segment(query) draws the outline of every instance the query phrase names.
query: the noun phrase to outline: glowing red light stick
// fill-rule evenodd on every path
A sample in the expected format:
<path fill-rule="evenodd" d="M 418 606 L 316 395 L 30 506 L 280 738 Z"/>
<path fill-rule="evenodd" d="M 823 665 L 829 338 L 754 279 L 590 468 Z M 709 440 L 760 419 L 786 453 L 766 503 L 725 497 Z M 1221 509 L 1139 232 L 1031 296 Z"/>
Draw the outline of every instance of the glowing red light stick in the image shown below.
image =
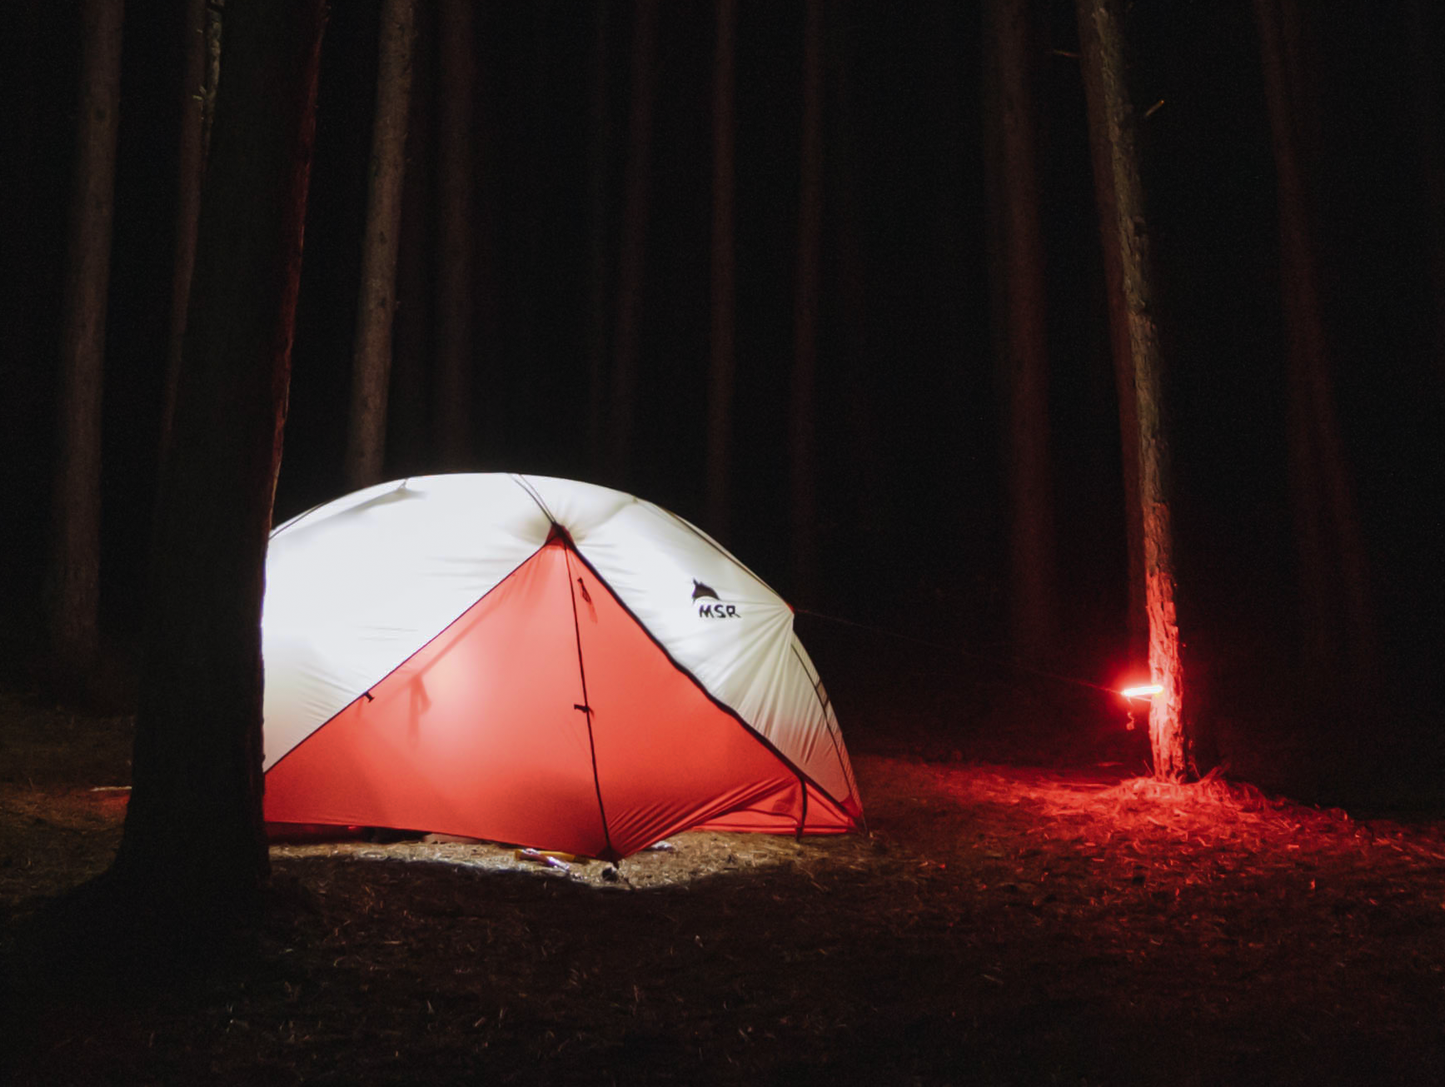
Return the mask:
<path fill-rule="evenodd" d="M 1118 692 L 1127 701 L 1129 710 L 1126 723 L 1126 729 L 1132 731 L 1135 726 L 1134 708 L 1132 702 L 1139 699 L 1146 700 L 1163 690 L 1162 684 L 1146 684 L 1124 688 Z"/>
<path fill-rule="evenodd" d="M 1124 697 L 1131 700 L 1135 699 L 1146 698 L 1161 692 L 1163 688 L 1161 684 L 1148 684 L 1126 688 L 1118 692 Z"/>

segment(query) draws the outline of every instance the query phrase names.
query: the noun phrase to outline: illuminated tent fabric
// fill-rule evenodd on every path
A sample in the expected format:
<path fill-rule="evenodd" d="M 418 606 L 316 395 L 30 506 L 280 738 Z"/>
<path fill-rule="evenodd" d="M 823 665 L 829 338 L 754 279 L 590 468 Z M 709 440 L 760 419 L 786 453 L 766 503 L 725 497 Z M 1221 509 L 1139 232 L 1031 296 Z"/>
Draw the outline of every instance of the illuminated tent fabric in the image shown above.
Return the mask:
<path fill-rule="evenodd" d="M 793 631 L 791 608 L 704 532 L 655 505 L 603 487 L 557 479 L 500 474 L 457 474 L 380 484 L 315 508 L 274 530 L 269 546 L 264 611 L 266 819 L 275 823 L 379 826 L 440 832 L 617 859 L 687 828 L 822 833 L 849 831 L 862 819 L 860 801 L 837 721 L 816 670 Z"/>

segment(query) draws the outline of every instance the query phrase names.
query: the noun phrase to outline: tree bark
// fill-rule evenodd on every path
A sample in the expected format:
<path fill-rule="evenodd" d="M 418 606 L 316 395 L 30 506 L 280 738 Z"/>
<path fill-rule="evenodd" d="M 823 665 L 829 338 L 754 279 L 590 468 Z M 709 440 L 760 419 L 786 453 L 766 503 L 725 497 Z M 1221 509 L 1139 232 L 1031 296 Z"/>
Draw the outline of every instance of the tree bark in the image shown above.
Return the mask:
<path fill-rule="evenodd" d="M 632 42 L 628 153 L 624 182 L 624 206 L 618 276 L 617 312 L 608 429 L 609 448 L 608 467 L 612 483 L 625 486 L 631 464 L 639 348 L 639 332 L 650 183 L 651 130 L 655 84 L 656 29 L 658 18 L 658 0 L 637 0 Z"/>
<path fill-rule="evenodd" d="M 1035 117 L 1032 96 L 1036 44 L 1028 0 L 991 0 L 984 6 L 985 127 L 990 133 L 985 155 L 992 232 L 990 262 L 995 320 L 995 341 L 1009 399 L 1004 458 L 1009 473 L 1010 634 L 1015 650 L 1036 653 L 1051 650 L 1057 629 L 1056 564 L 1050 460 L 1049 381 L 1046 343 L 1044 254 L 1040 221 Z"/>
<path fill-rule="evenodd" d="M 203 162 L 208 158 L 211 135 L 214 125 L 216 101 L 220 72 L 221 41 L 225 0 L 208 0 L 205 27 L 205 71 L 202 90 L 201 158 Z"/>
<path fill-rule="evenodd" d="M 791 387 L 790 480 L 791 560 L 794 590 L 800 600 L 813 601 L 817 574 L 816 429 L 816 384 L 822 208 L 822 43 L 823 21 L 822 0 L 807 0 L 805 7 L 797 275 L 795 300 L 794 353 Z"/>
<path fill-rule="evenodd" d="M 1085 89 L 1089 101 L 1090 137 L 1096 159 L 1103 157 L 1108 164 L 1109 183 L 1099 195 L 1101 233 L 1105 246 L 1116 245 L 1119 258 L 1120 289 L 1110 291 L 1109 302 L 1114 321 L 1126 329 L 1137 408 L 1137 440 L 1145 599 L 1148 620 L 1150 677 L 1161 689 L 1151 700 L 1149 723 L 1155 778 L 1179 782 L 1189 775 L 1184 714 L 1184 676 L 1176 606 L 1176 583 L 1171 516 L 1172 487 L 1164 408 L 1163 362 L 1155 316 L 1156 300 L 1137 150 L 1136 118 L 1125 86 L 1125 52 L 1120 0 L 1076 0 Z"/>
<path fill-rule="evenodd" d="M 386 445 L 387 406 L 392 356 L 392 328 L 396 299 L 396 275 L 415 26 L 415 0 L 384 0 L 382 7 L 374 126 L 355 338 L 351 401 L 345 475 L 353 491 L 383 479 Z"/>
<path fill-rule="evenodd" d="M 440 9 L 439 165 L 438 280 L 438 334 L 434 413 L 440 465 L 449 469 L 470 468 L 474 452 L 472 426 L 474 266 L 475 226 L 473 219 L 474 172 L 472 134 L 475 81 L 473 5 L 470 0 L 445 0 Z"/>
<path fill-rule="evenodd" d="M 1306 53 L 1300 9 L 1290 0 L 1255 0 L 1275 161 L 1279 212 L 1283 305 L 1287 340 L 1288 442 L 1305 665 L 1312 678 L 1332 688 L 1344 676 L 1352 686 L 1365 682 L 1374 669 L 1375 638 L 1369 598 L 1367 560 L 1336 411 L 1315 221 L 1316 194 L 1310 179 L 1320 168 L 1322 151 L 1312 85 L 1314 73 Z"/>
<path fill-rule="evenodd" d="M 211 160 L 202 197 L 195 270 L 174 426 L 174 454 L 164 467 L 133 762 L 133 788 L 112 879 L 189 926 L 254 907 L 269 870 L 262 812 L 262 670 L 260 624 L 266 551 L 286 406 L 311 152 L 319 55 L 325 8 L 323 0 L 231 0 L 226 9 L 224 83 L 219 90 Z"/>
<path fill-rule="evenodd" d="M 430 377 L 435 316 L 433 308 L 433 237 L 434 215 L 432 155 L 435 143 L 433 135 L 433 64 L 436 35 L 435 7 L 427 3 L 416 7 L 412 86 L 409 104 L 397 265 L 397 298 L 394 323 L 391 389 L 388 398 L 388 451 L 398 474 L 410 474 L 432 462 L 428 432 Z"/>
<path fill-rule="evenodd" d="M 208 0 L 186 0 L 182 47 L 183 63 L 177 157 L 177 189 L 166 378 L 163 397 L 158 463 L 163 463 L 169 453 L 177 383 L 180 371 L 187 310 L 195 256 L 196 237 L 205 154 L 206 112 L 209 101 L 207 93 L 209 51 L 208 32 L 209 23 Z"/>
<path fill-rule="evenodd" d="M 1149 624 L 1145 596 L 1146 578 L 1144 568 L 1143 517 L 1139 502 L 1140 480 L 1138 413 L 1129 325 L 1124 309 L 1114 301 L 1123 297 L 1123 263 L 1118 232 L 1108 229 L 1100 231 L 1110 338 L 1121 441 L 1121 461 L 1127 553 L 1127 588 L 1126 635 L 1130 665 L 1147 659 L 1149 648 Z M 1111 149 L 1102 141 L 1091 139 L 1090 146 L 1095 195 L 1101 219 L 1113 223 L 1117 217 Z M 1085 93 L 1090 131 L 1105 131 L 1109 121 L 1099 112 L 1106 106 L 1102 93 Z M 1089 77 L 1087 69 L 1084 73 L 1087 88 Z"/>
<path fill-rule="evenodd" d="M 717 538 L 726 538 L 729 518 L 733 387 L 735 367 L 735 168 L 734 151 L 735 129 L 734 104 L 737 0 L 719 0 L 716 11 L 716 33 L 712 88 L 713 156 L 711 264 L 711 317 L 706 506 L 708 530 Z"/>
<path fill-rule="evenodd" d="M 81 56 L 75 166 L 63 301 L 60 357 L 59 454 L 54 490 L 54 537 L 49 615 L 53 678 L 59 688 L 85 691 L 92 681 L 98 650 L 100 491 L 102 389 L 114 193 L 115 152 L 118 121 L 123 7 L 121 0 L 86 0 L 81 10 Z"/>

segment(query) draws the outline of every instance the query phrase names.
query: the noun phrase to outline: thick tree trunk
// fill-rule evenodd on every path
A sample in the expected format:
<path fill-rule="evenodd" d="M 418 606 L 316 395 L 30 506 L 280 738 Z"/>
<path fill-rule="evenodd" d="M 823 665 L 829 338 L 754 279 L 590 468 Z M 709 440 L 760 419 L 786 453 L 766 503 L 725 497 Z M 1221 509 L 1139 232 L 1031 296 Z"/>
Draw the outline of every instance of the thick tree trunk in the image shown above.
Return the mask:
<path fill-rule="evenodd" d="M 710 369 L 706 474 L 707 486 L 706 502 L 707 528 L 714 536 L 725 540 L 729 526 L 733 387 L 735 366 L 735 295 L 734 148 L 735 126 L 734 112 L 736 0 L 718 0 L 712 90 L 713 147 Z"/>
<path fill-rule="evenodd" d="M 1352 686 L 1365 682 L 1374 668 L 1375 643 L 1368 588 L 1367 560 L 1337 417 L 1314 220 L 1315 192 L 1309 179 L 1319 168 L 1322 155 L 1311 83 L 1313 78 L 1298 7 L 1290 0 L 1256 0 L 1266 95 L 1275 154 L 1280 228 L 1283 305 L 1287 340 L 1288 428 L 1291 487 L 1297 546 L 1301 623 L 1308 672 L 1319 681 L 1347 678 Z"/>
<path fill-rule="evenodd" d="M 1156 304 L 1137 148 L 1136 120 L 1125 85 L 1124 38 L 1120 0 L 1076 0 L 1085 88 L 1089 101 L 1090 135 L 1095 157 L 1104 156 L 1109 166 L 1108 198 L 1101 189 L 1099 200 L 1101 233 L 1105 246 L 1116 245 L 1119 259 L 1120 289 L 1110 291 L 1109 303 L 1116 323 L 1127 329 L 1137 407 L 1137 441 L 1145 597 L 1149 635 L 1150 680 L 1163 688 L 1152 699 L 1149 722 L 1155 777 L 1176 782 L 1189 776 L 1184 715 L 1184 679 L 1177 613 L 1171 513 L 1170 459 L 1164 415 L 1163 364 L 1155 315 Z"/>
<path fill-rule="evenodd" d="M 412 77 L 412 58 L 415 33 L 415 0 L 382 0 L 375 113 L 354 350 L 351 403 L 346 458 L 346 478 L 351 489 L 358 489 L 383 479 L 386 444 L 387 405 L 392 357 L 392 334 L 408 110 Z"/>
<path fill-rule="evenodd" d="M 53 499 L 54 534 L 49 609 L 53 679 L 59 688 L 85 691 L 91 680 L 98 651 L 101 419 L 104 352 L 114 193 L 115 150 L 118 121 L 123 7 L 121 0 L 86 0 L 81 11 L 81 61 L 75 161 L 62 315 L 58 433 L 59 453 Z"/>
<path fill-rule="evenodd" d="M 608 427 L 609 475 L 614 485 L 625 485 L 631 465 L 639 348 L 639 325 L 642 297 L 650 183 L 651 131 L 655 85 L 655 42 L 658 17 L 658 0 L 637 0 L 632 42 L 628 152 L 624 183 L 624 206 L 619 264 L 616 325 Z"/>
<path fill-rule="evenodd" d="M 206 114 L 208 104 L 214 104 L 207 94 L 207 74 L 209 69 L 208 0 L 186 0 L 183 33 L 183 77 L 181 86 L 177 162 L 177 188 L 167 363 L 160 430 L 159 463 L 163 463 L 169 452 L 177 384 L 180 371 L 187 310 L 194 264 L 197 228 L 205 154 Z"/>
<path fill-rule="evenodd" d="M 260 627 L 265 557 L 286 405 L 324 11 L 324 0 L 231 0 L 226 9 L 225 81 L 219 92 L 211 159 L 202 199 L 194 280 L 174 426 L 174 454 L 165 466 L 150 593 L 146 652 L 136 725 L 132 791 L 122 843 L 111 875 L 125 888 L 189 924 L 254 906 L 269 869 L 262 815 L 262 673 Z"/>
<path fill-rule="evenodd" d="M 475 77 L 473 5 L 470 0 L 446 0 L 440 7 L 439 33 L 440 55 L 439 117 L 438 332 L 434 419 L 440 465 L 451 470 L 470 467 L 474 453 L 472 425 L 474 267 L 475 227 L 472 214 L 474 185 L 472 133 Z"/>
<path fill-rule="evenodd" d="M 794 591 L 801 601 L 814 601 L 817 573 L 816 432 L 816 383 L 822 211 L 822 119 L 823 115 L 822 52 L 823 15 L 822 0 L 806 0 L 804 33 L 798 246 L 790 420 L 790 517 L 791 561 Z"/>
<path fill-rule="evenodd" d="M 1028 0 L 991 0 L 984 6 L 985 126 L 990 133 L 985 156 L 991 230 L 991 291 L 995 293 L 995 339 L 1009 397 L 1004 459 L 1009 472 L 1010 636 L 1016 650 L 1038 653 L 1051 649 L 1057 628 L 1056 567 L 1050 461 L 1049 388 L 1046 341 L 1044 255 L 1040 220 L 1035 118 L 1032 97 L 1036 45 Z"/>

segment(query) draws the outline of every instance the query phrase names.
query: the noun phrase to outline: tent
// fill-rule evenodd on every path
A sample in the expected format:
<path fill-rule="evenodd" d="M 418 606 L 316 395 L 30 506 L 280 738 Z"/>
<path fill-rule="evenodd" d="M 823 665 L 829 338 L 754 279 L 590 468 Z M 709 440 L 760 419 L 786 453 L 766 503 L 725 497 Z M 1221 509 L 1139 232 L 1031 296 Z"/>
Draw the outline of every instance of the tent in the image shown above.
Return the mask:
<path fill-rule="evenodd" d="M 274 530 L 268 551 L 263 619 L 265 814 L 270 823 L 386 827 L 454 834 L 617 860 L 685 828 L 834 834 L 856 828 L 863 810 L 835 714 L 812 662 L 794 633 L 791 607 L 700 529 L 651 503 L 599 486 L 551 478 L 505 474 L 453 474 L 379 484 L 312 509 Z"/>

